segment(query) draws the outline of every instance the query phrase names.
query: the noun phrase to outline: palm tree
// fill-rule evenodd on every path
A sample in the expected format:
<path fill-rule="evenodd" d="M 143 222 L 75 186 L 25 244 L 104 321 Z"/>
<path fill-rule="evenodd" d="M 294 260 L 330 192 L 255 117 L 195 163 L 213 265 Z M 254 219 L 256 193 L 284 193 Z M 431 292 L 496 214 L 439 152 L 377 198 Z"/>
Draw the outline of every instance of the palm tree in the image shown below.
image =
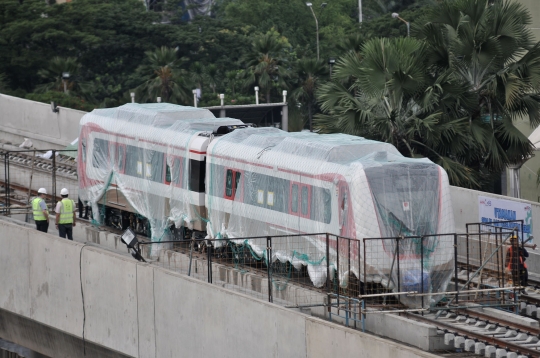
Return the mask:
<path fill-rule="evenodd" d="M 450 77 L 445 74 L 433 79 L 426 70 L 426 47 L 422 42 L 412 38 L 399 38 L 389 39 L 384 38 L 368 40 L 364 45 L 359 55 L 354 52 L 350 52 L 340 59 L 334 69 L 331 81 L 322 85 L 317 93 L 324 114 L 317 115 L 315 124 L 321 133 L 341 132 L 392 143 L 402 154 L 412 157 L 428 157 L 446 169 L 452 182 L 467 186 L 477 185 L 476 179 L 471 170 L 459 160 L 456 154 L 467 150 L 462 143 L 467 143 L 468 133 L 461 130 L 466 121 L 460 116 L 461 112 L 457 103 L 461 103 L 465 106 L 469 105 L 466 97 L 459 94 L 467 88 L 452 82 Z"/>
<path fill-rule="evenodd" d="M 254 40 L 251 52 L 244 58 L 247 65 L 246 79 L 244 84 L 246 88 L 256 83 L 261 88 L 261 92 L 265 94 L 266 102 L 270 104 L 270 95 L 273 87 L 277 87 L 286 88 L 287 86 L 285 79 L 289 77 L 289 73 L 285 65 L 285 60 L 283 54 L 286 47 L 284 43 L 280 41 L 274 34 L 266 34 Z"/>
<path fill-rule="evenodd" d="M 186 71 L 179 69 L 177 53 L 177 49 L 162 47 L 154 51 L 146 51 L 148 64 L 142 66 L 137 70 L 147 80 L 137 88 L 138 96 L 142 102 L 153 101 L 160 96 L 164 102 L 181 103 L 188 103 L 191 98 L 191 93 L 189 84 L 186 78 L 188 77 Z"/>
<path fill-rule="evenodd" d="M 534 42 L 527 28 L 531 18 L 521 5 L 502 0 L 459 0 L 445 2 L 431 12 L 430 19 L 418 32 L 419 39 L 370 40 L 364 45 L 359 55 L 349 53 L 339 60 L 334 72 L 333 81 L 321 87 L 319 94 L 323 115 L 318 116 L 316 124 L 322 132 L 341 131 L 393 143 L 404 155 L 428 157 L 446 169 L 453 184 L 471 187 L 486 185 L 508 165 L 520 163 L 532 154 L 532 145 L 513 123 L 526 115 L 534 127 L 540 123 L 540 45 Z"/>
<path fill-rule="evenodd" d="M 291 95 L 296 100 L 304 104 L 308 112 L 309 129 L 312 131 L 312 121 L 313 115 L 316 105 L 316 97 L 315 92 L 318 86 L 321 77 L 326 76 L 328 71 L 323 61 L 314 59 L 304 59 L 299 61 L 296 67 L 298 82 L 299 87 L 294 90 Z"/>
<path fill-rule="evenodd" d="M 236 70 L 231 70 L 233 71 L 228 71 L 225 73 L 225 77 L 227 80 L 227 81 L 231 88 L 232 94 L 233 96 L 237 95 L 235 93 L 235 89 L 239 76 L 240 78 L 241 72 L 242 71 Z"/>
<path fill-rule="evenodd" d="M 515 121 L 524 117 L 528 117 L 532 126 L 537 127 L 540 123 L 540 43 L 537 43 L 528 28 L 531 22 L 531 16 L 521 4 L 504 0 L 460 0 L 444 2 L 430 13 L 431 21 L 421 28 L 418 35 L 427 42 L 432 72 L 452 71 L 456 80 L 466 83 L 469 89 L 467 94 L 475 103 L 474 109 L 469 112 L 469 129 L 482 144 L 482 152 L 466 158 L 475 169 L 485 168 L 494 173 L 502 171 L 509 164 L 520 164 L 532 154 L 532 147 L 528 140 L 514 125 Z"/>
<path fill-rule="evenodd" d="M 196 84 L 201 91 L 202 91 L 203 87 L 204 77 L 204 73 L 205 73 L 203 65 L 200 62 L 196 61 L 191 65 L 190 70 L 189 68 L 192 81 Z"/>
<path fill-rule="evenodd" d="M 217 67 L 215 64 L 211 64 L 207 66 L 205 73 L 206 77 L 211 88 L 212 88 L 213 93 L 214 95 L 216 91 L 218 71 Z"/>
<path fill-rule="evenodd" d="M 74 57 L 69 57 L 65 58 L 57 56 L 50 60 L 46 68 L 39 71 L 38 74 L 48 82 L 44 84 L 37 86 L 36 92 L 46 92 L 51 90 L 63 92 L 64 91 L 64 87 L 71 92 L 77 90 L 78 84 L 76 81 L 76 77 L 81 66 Z M 69 78 L 67 79 L 62 78 L 64 73 L 69 73 Z"/>
<path fill-rule="evenodd" d="M 358 34 L 353 34 L 351 35 L 350 35 L 339 43 L 337 45 L 337 50 L 341 53 L 345 53 L 351 51 L 356 52 L 354 53 L 359 53 L 361 49 L 364 42 L 364 37 Z"/>

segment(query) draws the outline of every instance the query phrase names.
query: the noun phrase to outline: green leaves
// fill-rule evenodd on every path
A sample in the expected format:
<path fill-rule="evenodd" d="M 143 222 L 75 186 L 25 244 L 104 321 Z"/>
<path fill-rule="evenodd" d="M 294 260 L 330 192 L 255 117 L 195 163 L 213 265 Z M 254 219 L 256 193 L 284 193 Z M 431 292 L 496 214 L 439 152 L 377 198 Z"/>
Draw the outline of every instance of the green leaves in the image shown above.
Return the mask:
<path fill-rule="evenodd" d="M 414 157 L 424 156 L 439 164 L 448 172 L 451 184 L 479 188 L 488 183 L 508 165 L 526 160 L 532 153 L 531 144 L 512 122 L 527 115 L 535 126 L 540 124 L 540 53 L 538 44 L 533 45 L 531 35 L 525 26 L 531 19 L 521 5 L 497 0 L 489 7 L 486 0 L 459 0 L 444 2 L 432 12 L 430 21 L 416 28 L 419 38 L 373 39 L 364 43 L 359 52 L 349 52 L 338 60 L 331 82 L 320 86 L 318 93 L 323 114 L 316 117 L 316 126 L 322 133 L 341 132 L 358 135 L 393 143 L 403 155 Z"/>
<path fill-rule="evenodd" d="M 177 56 L 177 49 L 162 47 L 154 51 L 150 51 L 146 52 L 146 64 L 142 65 L 138 68 L 138 72 L 143 76 L 145 82 L 136 88 L 137 97 L 139 102 L 155 102 L 158 96 L 164 102 L 183 104 L 187 104 L 191 99 L 191 87 L 189 81 L 189 77 L 186 71 L 180 69 L 178 65 L 180 61 Z"/>

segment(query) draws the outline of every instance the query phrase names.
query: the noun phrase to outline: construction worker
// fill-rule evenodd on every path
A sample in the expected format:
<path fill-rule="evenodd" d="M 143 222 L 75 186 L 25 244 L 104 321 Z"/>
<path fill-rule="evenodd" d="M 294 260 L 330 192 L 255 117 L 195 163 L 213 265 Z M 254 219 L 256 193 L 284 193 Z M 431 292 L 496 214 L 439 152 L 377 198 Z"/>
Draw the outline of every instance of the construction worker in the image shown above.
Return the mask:
<path fill-rule="evenodd" d="M 527 265 L 525 262 L 526 258 L 530 256 L 527 251 L 524 247 L 520 247 L 517 236 L 513 235 L 510 239 L 511 244 L 507 251 L 506 258 L 506 270 L 512 273 L 512 279 L 514 283 L 514 286 L 518 284 L 524 287 L 528 286 L 528 274 Z M 520 291 L 527 296 L 527 293 L 524 288 Z"/>
<path fill-rule="evenodd" d="M 47 193 L 46 188 L 40 188 L 36 197 L 31 202 L 32 206 L 33 216 L 36 226 L 37 230 L 47 233 L 49 225 L 49 211 L 44 198 Z"/>
<path fill-rule="evenodd" d="M 64 238 L 67 236 L 69 240 L 73 240 L 73 228 L 76 224 L 75 219 L 76 216 L 75 211 L 75 205 L 74 201 L 68 198 L 68 189 L 64 188 L 60 192 L 62 200 L 58 202 L 55 209 L 56 215 L 56 227 L 59 231 L 59 237 Z"/>

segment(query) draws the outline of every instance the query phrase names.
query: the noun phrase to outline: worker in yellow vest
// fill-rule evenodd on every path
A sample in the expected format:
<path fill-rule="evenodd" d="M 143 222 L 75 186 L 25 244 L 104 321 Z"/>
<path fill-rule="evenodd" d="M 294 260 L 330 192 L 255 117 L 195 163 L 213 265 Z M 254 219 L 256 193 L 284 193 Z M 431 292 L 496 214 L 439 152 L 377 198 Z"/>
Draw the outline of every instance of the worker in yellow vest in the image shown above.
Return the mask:
<path fill-rule="evenodd" d="M 73 228 L 76 224 L 75 219 L 75 206 L 74 201 L 68 198 L 68 189 L 64 188 L 60 192 L 62 200 L 58 202 L 55 209 L 56 215 L 56 227 L 59 231 L 59 235 L 61 238 L 65 238 L 67 234 L 68 240 L 73 240 Z"/>
<path fill-rule="evenodd" d="M 41 188 L 38 190 L 38 194 L 31 202 L 32 206 L 33 216 L 36 226 L 37 230 L 47 233 L 49 225 L 49 213 L 48 208 L 44 199 L 44 198 L 47 193 L 45 188 Z"/>

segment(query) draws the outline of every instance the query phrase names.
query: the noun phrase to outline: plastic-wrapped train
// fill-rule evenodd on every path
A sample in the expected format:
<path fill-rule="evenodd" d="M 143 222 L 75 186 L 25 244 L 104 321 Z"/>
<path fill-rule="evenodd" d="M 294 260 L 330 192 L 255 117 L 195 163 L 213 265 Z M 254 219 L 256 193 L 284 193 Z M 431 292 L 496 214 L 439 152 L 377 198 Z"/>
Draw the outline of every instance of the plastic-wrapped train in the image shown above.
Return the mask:
<path fill-rule="evenodd" d="M 171 239 L 180 230 L 201 237 L 233 239 L 265 235 L 328 233 L 356 239 L 452 233 L 454 229 L 448 179 L 444 170 L 427 159 L 412 159 L 404 157 L 392 145 L 343 134 L 288 133 L 275 128 L 254 128 L 236 119 L 215 118 L 209 110 L 165 104 L 127 104 L 118 108 L 94 110 L 82 118 L 80 128 L 78 170 L 81 199 L 93 206 L 94 219 L 121 229 L 132 227 L 157 241 Z M 346 269 L 337 268 L 343 280 L 352 272 L 358 277 L 364 277 L 364 267 L 369 267 L 369 276 L 375 276 L 391 269 L 396 252 L 390 241 L 369 241 L 369 247 L 356 247 L 352 250 L 362 257 Z M 452 237 L 432 237 L 428 257 L 422 269 L 437 280 L 437 292 L 445 288 L 452 271 Z M 324 255 L 324 244 L 319 237 L 306 235 L 304 240 L 292 242 L 285 240 L 272 244 L 276 257 L 281 260 L 292 260 L 291 250 L 313 259 L 301 263 L 310 266 Z M 401 248 L 399 253 L 402 265 L 410 258 L 411 267 L 418 267 L 417 248 Z M 327 278 L 311 274 L 314 285 L 321 285 Z M 256 253 L 264 247 L 254 239 L 251 244 Z M 361 239 L 353 245 L 364 245 Z"/>

